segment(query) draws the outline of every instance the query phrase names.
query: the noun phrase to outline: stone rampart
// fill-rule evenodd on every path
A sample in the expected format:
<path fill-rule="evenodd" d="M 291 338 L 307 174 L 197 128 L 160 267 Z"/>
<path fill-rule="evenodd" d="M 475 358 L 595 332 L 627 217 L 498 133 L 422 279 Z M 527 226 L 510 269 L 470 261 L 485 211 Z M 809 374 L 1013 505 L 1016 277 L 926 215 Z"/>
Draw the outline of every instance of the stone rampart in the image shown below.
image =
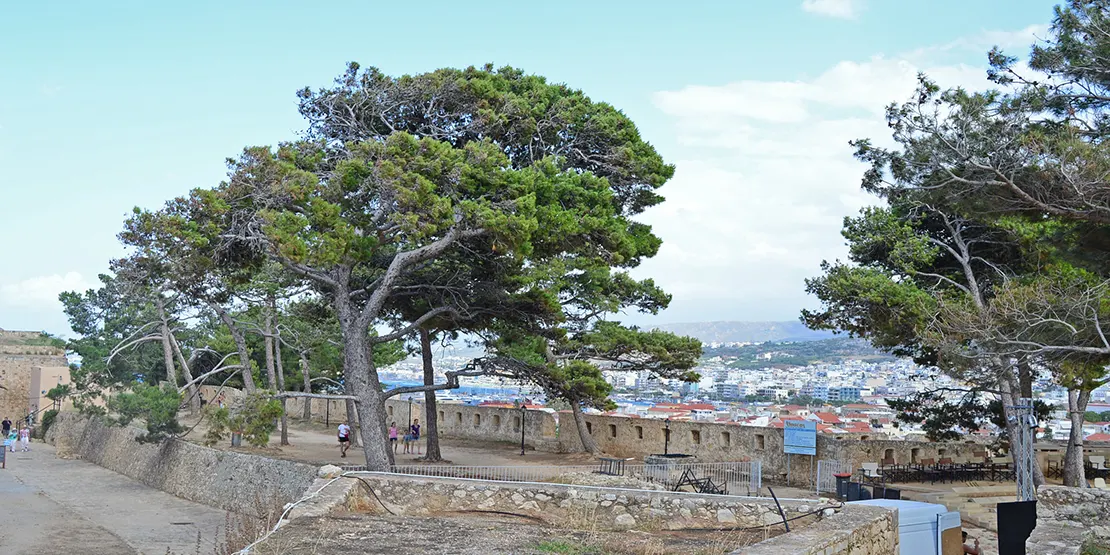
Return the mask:
<path fill-rule="evenodd" d="M 784 484 L 787 480 L 787 458 L 783 451 L 784 438 L 782 429 L 738 425 L 734 423 L 683 421 L 670 421 L 670 440 L 665 439 L 667 425 L 663 420 L 599 415 L 585 415 L 591 435 L 605 453 L 615 456 L 642 459 L 646 455 L 663 452 L 692 454 L 702 462 L 761 460 L 764 482 Z M 849 463 L 857 469 L 863 463 L 892 458 L 898 464 L 949 457 L 956 461 L 969 459 L 984 446 L 973 442 L 930 442 L 891 440 L 874 433 L 828 435 L 818 433 L 816 457 L 793 455 L 789 461 L 791 485 L 807 486 L 813 483 L 818 459 Z M 438 427 L 442 437 L 520 443 L 520 409 L 441 403 L 437 405 Z M 529 409 L 524 415 L 526 448 L 547 452 L 570 453 L 583 451 L 570 412 L 557 413 Z M 394 421 L 403 429 L 410 416 L 428 422 L 423 403 L 392 399 L 386 402 L 387 422 Z M 313 421 L 337 426 L 346 416 L 345 401 L 311 399 Z M 302 416 L 305 399 L 294 399 L 287 401 L 287 412 L 294 417 Z M 204 396 L 209 400 L 216 390 L 206 386 Z M 240 392 L 225 389 L 227 399 Z"/>
<path fill-rule="evenodd" d="M 109 427 L 97 420 L 66 412 L 59 414 L 45 439 L 56 446 L 59 456 L 75 456 L 132 478 L 140 482 L 179 497 L 233 512 L 253 514 L 300 499 L 316 477 L 317 467 L 300 463 L 212 449 L 182 441 L 169 441 L 158 444 L 140 444 L 133 438 L 141 432 L 133 428 Z"/>
<path fill-rule="evenodd" d="M 555 484 L 494 482 L 478 480 L 400 476 L 381 473 L 366 472 L 352 474 L 360 479 L 318 480 L 313 490 L 320 493 L 293 512 L 292 518 L 321 516 L 345 509 L 419 516 L 488 511 L 510 512 L 536 518 L 555 526 L 583 529 L 656 531 L 660 530 L 762 528 L 780 530 L 782 519 L 773 501 L 765 498 L 703 495 L 678 492 L 651 491 Z M 839 506 L 800 500 L 780 500 L 785 517 L 790 520 L 791 532 L 736 553 L 849 553 L 869 555 L 894 555 L 898 546 L 896 513 L 883 508 L 858 505 Z M 824 514 L 824 508 L 832 508 L 830 516 Z"/>

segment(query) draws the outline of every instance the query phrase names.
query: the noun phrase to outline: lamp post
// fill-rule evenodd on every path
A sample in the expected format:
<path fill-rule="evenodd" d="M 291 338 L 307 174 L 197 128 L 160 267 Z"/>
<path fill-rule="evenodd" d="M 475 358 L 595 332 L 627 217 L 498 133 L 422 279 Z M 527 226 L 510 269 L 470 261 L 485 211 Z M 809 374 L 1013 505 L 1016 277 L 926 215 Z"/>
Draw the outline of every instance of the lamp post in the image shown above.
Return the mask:
<path fill-rule="evenodd" d="M 670 421 L 669 417 L 665 419 L 665 428 L 664 432 L 665 438 L 664 455 L 669 454 L 669 444 L 670 428 L 669 430 Z"/>
<path fill-rule="evenodd" d="M 520 455 L 523 456 L 525 455 L 525 427 L 526 405 L 522 403 L 521 406 L 521 448 Z"/>

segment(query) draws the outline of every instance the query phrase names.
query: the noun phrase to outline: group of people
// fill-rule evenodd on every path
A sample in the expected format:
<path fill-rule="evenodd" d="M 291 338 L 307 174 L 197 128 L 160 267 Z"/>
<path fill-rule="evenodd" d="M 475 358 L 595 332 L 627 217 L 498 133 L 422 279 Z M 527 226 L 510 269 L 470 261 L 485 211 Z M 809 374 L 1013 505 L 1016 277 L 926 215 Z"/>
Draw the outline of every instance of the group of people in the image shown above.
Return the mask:
<path fill-rule="evenodd" d="M 17 443 L 21 446 L 21 450 L 25 452 L 30 451 L 30 439 L 31 433 L 29 425 L 24 424 L 20 429 L 16 430 L 11 420 L 6 416 L 2 422 L 2 436 L 4 439 L 4 444 L 8 447 L 11 452 L 14 452 Z"/>
<path fill-rule="evenodd" d="M 407 432 L 403 436 L 403 454 L 407 454 L 411 453 L 420 454 L 420 449 L 419 442 L 421 435 L 421 427 L 418 419 L 414 419 Z M 341 457 L 345 458 L 351 443 L 350 439 L 351 429 L 347 422 L 343 422 L 338 427 L 338 439 L 340 447 Z M 391 422 L 388 433 L 389 440 L 395 455 L 397 452 L 397 446 L 398 440 L 401 436 L 398 428 L 396 422 Z"/>

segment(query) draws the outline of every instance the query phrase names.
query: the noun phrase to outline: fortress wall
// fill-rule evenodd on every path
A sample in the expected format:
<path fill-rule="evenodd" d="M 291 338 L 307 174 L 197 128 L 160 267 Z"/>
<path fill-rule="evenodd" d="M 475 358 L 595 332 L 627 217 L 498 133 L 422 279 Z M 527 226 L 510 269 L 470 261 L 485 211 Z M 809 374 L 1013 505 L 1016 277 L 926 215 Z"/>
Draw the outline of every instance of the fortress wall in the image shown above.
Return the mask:
<path fill-rule="evenodd" d="M 31 331 L 13 331 L 0 329 L 0 342 L 5 340 L 14 341 L 19 341 L 34 340 L 39 338 L 43 335 L 41 332 Z"/>
<path fill-rule="evenodd" d="M 665 441 L 666 423 L 662 420 L 598 415 L 584 415 L 591 435 L 605 454 L 642 460 L 644 456 L 664 452 L 690 454 L 703 462 L 761 460 L 764 482 L 783 483 L 787 481 L 787 457 L 784 452 L 783 429 L 742 426 L 733 423 L 678 421 L 670 422 L 670 441 Z M 858 469 L 863 462 L 878 462 L 889 456 L 899 465 L 929 458 L 949 457 L 957 461 L 969 458 L 984 447 L 978 443 L 905 441 L 887 439 L 877 433 L 817 435 L 817 456 L 791 455 L 789 481 L 792 485 L 807 486 L 814 482 L 817 460 L 834 460 Z M 470 406 L 440 403 L 437 407 L 440 434 L 447 438 L 520 443 L 520 409 Z M 555 414 L 546 411 L 528 410 L 525 417 L 525 443 L 527 447 L 544 452 L 581 452 L 582 448 L 571 413 L 567 411 Z M 336 426 L 346 418 L 346 403 L 341 400 L 308 399 L 312 405 L 312 421 Z M 409 401 L 392 399 L 386 402 L 387 422 L 395 421 L 402 430 L 409 419 Z M 287 412 L 295 418 L 303 414 L 304 399 L 288 399 Z M 427 422 L 423 402 L 411 403 L 411 417 Z M 240 392 L 225 389 L 227 400 Z"/>
<path fill-rule="evenodd" d="M 55 445 L 59 456 L 75 456 L 132 478 L 144 484 L 182 498 L 237 513 L 252 514 L 260 507 L 278 506 L 300 499 L 316 477 L 317 468 L 311 465 L 261 456 L 217 450 L 180 440 L 168 441 L 156 444 L 142 444 L 133 439 L 142 432 L 136 428 L 107 426 L 97 419 L 90 419 L 73 412 L 62 412 L 47 432 L 46 441 Z"/>
<path fill-rule="evenodd" d="M 29 355 L 9 354 L 0 354 L 0 411 L 0 418 L 7 417 L 16 420 L 26 415 L 30 410 L 32 405 L 37 405 L 41 395 L 39 390 L 32 390 L 35 373 L 34 369 L 41 367 L 65 367 L 68 375 L 68 364 L 66 358 L 60 355 L 36 354 Z"/>

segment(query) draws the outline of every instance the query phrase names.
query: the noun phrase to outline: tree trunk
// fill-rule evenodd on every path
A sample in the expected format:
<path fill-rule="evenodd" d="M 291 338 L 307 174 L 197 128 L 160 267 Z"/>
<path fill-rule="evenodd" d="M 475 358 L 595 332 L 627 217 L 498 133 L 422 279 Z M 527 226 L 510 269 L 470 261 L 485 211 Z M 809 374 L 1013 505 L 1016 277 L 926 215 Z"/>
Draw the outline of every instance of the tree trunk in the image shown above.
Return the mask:
<path fill-rule="evenodd" d="M 1068 414 L 1071 427 L 1067 448 L 1065 453 L 1063 474 L 1064 486 L 1087 488 L 1083 458 L 1083 432 L 1084 414 L 1092 392 L 1086 390 L 1068 389 Z"/>
<path fill-rule="evenodd" d="M 584 450 L 593 455 L 597 455 L 601 453 L 600 449 L 588 430 L 587 424 L 582 411 L 580 402 L 575 398 L 571 398 L 570 401 L 572 412 L 578 434 Z"/>
<path fill-rule="evenodd" d="M 276 366 L 276 373 L 277 387 L 278 391 L 285 391 L 285 385 L 284 372 L 281 351 L 280 331 L 275 328 L 274 355 Z M 289 445 L 287 422 L 287 399 L 282 397 L 280 401 L 282 406 L 280 438 L 280 445 Z"/>
<path fill-rule="evenodd" d="M 349 426 L 353 429 L 361 430 L 359 415 L 356 409 L 356 403 L 348 398 L 345 402 L 346 416 Z M 347 381 L 345 379 L 344 393 L 350 395 L 356 395 L 354 388 L 347 385 Z M 358 434 L 351 434 L 351 443 L 354 448 L 359 446 Z"/>
<path fill-rule="evenodd" d="M 171 335 L 167 317 L 164 306 L 164 300 L 158 294 L 157 307 L 161 324 L 161 337 L 166 373 L 166 380 L 176 388 L 178 386 L 171 339 Z"/>
<path fill-rule="evenodd" d="M 240 361 L 241 370 L 240 371 L 244 386 L 244 392 L 249 395 L 255 393 L 256 387 L 253 378 L 250 355 L 244 334 L 235 323 L 228 312 L 222 307 L 214 303 L 208 303 L 218 314 L 222 322 L 227 326 L 232 337 L 236 345 Z"/>
<path fill-rule="evenodd" d="M 369 341 L 368 326 L 363 326 L 356 316 L 347 291 L 341 287 L 335 293 L 335 306 L 343 337 L 344 381 L 346 391 L 357 398 L 359 402 L 355 404 L 363 450 L 367 469 L 373 471 L 388 471 L 392 463 L 392 451 L 389 446 L 383 393 L 374 367 Z"/>
<path fill-rule="evenodd" d="M 277 384 L 274 355 L 273 322 L 273 317 L 272 310 L 269 304 L 264 309 L 265 314 L 263 328 L 265 358 L 265 362 L 269 389 L 277 391 Z"/>
<path fill-rule="evenodd" d="M 425 423 L 426 451 L 423 459 L 430 462 L 438 462 L 442 460 L 438 431 L 437 397 L 435 391 L 425 391 Z M 420 336 L 423 371 L 424 385 L 434 385 L 435 381 L 432 355 L 431 334 L 422 327 L 419 332 Z"/>
<path fill-rule="evenodd" d="M 304 393 L 311 393 L 312 389 L 311 387 L 310 368 L 307 351 L 301 351 L 299 354 L 303 378 Z M 305 397 L 304 402 L 303 417 L 306 422 L 311 422 L 311 399 Z M 358 436 L 352 435 L 352 439 Z"/>
<path fill-rule="evenodd" d="M 201 408 L 199 389 L 199 384 L 193 384 L 193 377 L 190 369 L 190 365 L 186 360 L 176 339 L 171 334 L 171 343 L 178 360 L 182 367 L 182 371 L 185 381 L 190 384 L 186 389 L 187 393 L 187 402 L 191 412 L 197 413 Z"/>

